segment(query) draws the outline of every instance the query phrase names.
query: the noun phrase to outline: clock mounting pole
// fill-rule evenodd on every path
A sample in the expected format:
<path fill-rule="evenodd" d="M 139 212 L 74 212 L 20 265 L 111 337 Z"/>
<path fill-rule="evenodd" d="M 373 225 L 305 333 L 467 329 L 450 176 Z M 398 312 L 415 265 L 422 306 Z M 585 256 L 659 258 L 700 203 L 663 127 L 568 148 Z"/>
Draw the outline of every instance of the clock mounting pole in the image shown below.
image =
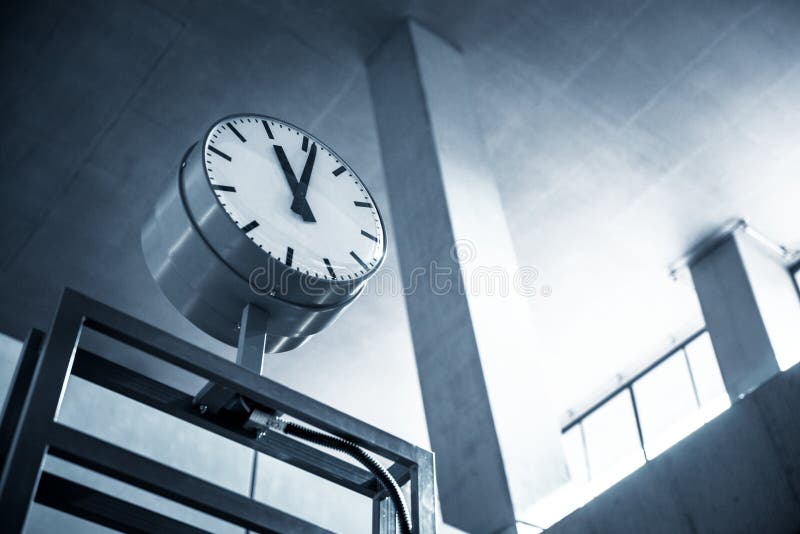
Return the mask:
<path fill-rule="evenodd" d="M 244 307 L 242 314 L 236 360 L 237 364 L 242 366 L 251 371 L 260 374 L 262 367 L 265 350 L 268 320 L 268 313 L 253 304 L 249 304 Z"/>
<path fill-rule="evenodd" d="M 357 461 L 375 476 L 393 504 L 400 534 L 413 534 L 412 519 L 403 494 L 395 478 L 365 449 L 345 438 L 282 419 L 282 414 L 272 408 L 260 405 L 245 397 L 213 382 L 209 382 L 195 397 L 194 402 L 202 415 L 220 420 L 228 427 L 241 425 L 244 429 L 255 432 L 259 439 L 266 437 L 268 433 L 275 432 L 310 442 L 323 447 L 343 452 Z M 243 308 L 237 351 L 236 364 L 260 375 L 262 370 L 269 314 L 255 305 L 249 304 Z M 250 498 L 254 499 L 258 454 L 254 451 L 249 492 Z"/>
<path fill-rule="evenodd" d="M 269 314 L 262 309 L 252 304 L 248 304 L 243 308 L 239 328 L 239 335 L 237 347 L 236 364 L 256 374 L 261 374 L 268 331 Z M 249 409 L 234 392 L 213 382 L 208 382 L 195 397 L 194 402 L 203 414 L 216 414 L 221 410 L 231 411 L 235 414 L 240 414 Z"/>

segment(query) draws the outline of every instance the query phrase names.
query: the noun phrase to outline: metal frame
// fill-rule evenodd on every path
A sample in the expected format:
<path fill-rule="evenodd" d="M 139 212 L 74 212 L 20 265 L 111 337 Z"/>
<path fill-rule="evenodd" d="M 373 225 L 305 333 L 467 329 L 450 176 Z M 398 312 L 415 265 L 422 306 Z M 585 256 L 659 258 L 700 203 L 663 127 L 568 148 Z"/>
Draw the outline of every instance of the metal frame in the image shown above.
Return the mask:
<path fill-rule="evenodd" d="M 90 352 L 80 346 L 81 333 L 88 328 L 233 391 L 259 404 L 272 408 L 329 433 L 339 435 L 393 462 L 389 470 L 401 484 L 410 483 L 410 503 L 414 533 L 435 533 L 434 454 L 409 443 L 94 300 L 66 288 L 47 337 L 34 330 L 25 342 L 0 429 L 2 472 L 0 479 L 0 509 L 4 531 L 22 532 L 32 500 L 125 532 L 141 532 L 143 523 L 157 532 L 198 532 L 197 528 L 42 471 L 45 454 L 53 455 L 257 532 L 324 532 L 324 529 L 251 499 L 56 422 L 68 378 L 74 375 L 314 474 L 373 500 L 373 533 L 394 533 L 393 509 L 379 482 L 366 470 L 287 436 L 271 433 L 259 438 L 241 428 L 202 416 L 191 396 L 151 377 Z"/>

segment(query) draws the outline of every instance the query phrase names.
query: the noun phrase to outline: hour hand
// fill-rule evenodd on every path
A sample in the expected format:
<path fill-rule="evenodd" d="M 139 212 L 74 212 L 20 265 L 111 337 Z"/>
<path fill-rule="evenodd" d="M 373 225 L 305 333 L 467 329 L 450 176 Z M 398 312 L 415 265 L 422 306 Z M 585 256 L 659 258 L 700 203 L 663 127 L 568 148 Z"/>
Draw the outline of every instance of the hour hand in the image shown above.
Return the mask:
<path fill-rule="evenodd" d="M 316 143 L 313 143 L 311 147 L 300 179 L 294 193 L 294 200 L 291 206 L 292 210 L 303 215 L 304 220 L 308 221 L 314 219 L 306 198 L 308 187 L 313 169 L 317 150 Z"/>

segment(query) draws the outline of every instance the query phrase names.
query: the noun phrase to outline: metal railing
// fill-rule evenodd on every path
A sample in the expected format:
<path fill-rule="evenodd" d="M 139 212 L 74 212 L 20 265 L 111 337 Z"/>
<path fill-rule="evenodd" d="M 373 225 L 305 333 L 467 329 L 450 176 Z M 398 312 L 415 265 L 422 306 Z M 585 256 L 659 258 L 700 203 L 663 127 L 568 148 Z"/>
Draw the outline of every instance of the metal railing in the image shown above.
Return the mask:
<path fill-rule="evenodd" d="M 643 463 L 649 462 L 664 450 L 665 443 L 667 448 L 676 441 L 668 441 L 677 437 L 677 432 L 665 442 L 660 430 L 651 436 L 653 423 L 658 425 L 657 416 L 653 412 L 653 400 L 637 399 L 637 390 L 640 397 L 645 393 L 637 383 L 673 357 L 683 358 L 688 379 L 685 383 L 691 385 L 691 394 L 687 388 L 684 394 L 692 395 L 700 417 L 688 412 L 685 415 L 687 423 L 678 433 L 685 436 L 720 413 L 726 403 L 715 397 L 709 397 L 708 369 L 704 368 L 690 346 L 702 336 L 708 336 L 708 331 L 704 326 L 676 345 L 636 374 L 623 382 L 562 426 L 562 435 L 572 443 L 572 460 L 577 463 L 579 471 L 578 480 L 585 478 L 584 482 L 591 483 L 595 477 L 595 471 L 602 472 L 609 467 L 602 461 L 596 467 L 594 458 L 590 461 L 591 452 L 596 452 L 592 424 L 584 425 L 588 418 L 618 398 L 622 402 L 627 391 L 631 409 L 624 416 L 627 427 L 631 432 L 626 442 L 633 446 L 633 427 L 630 423 L 635 423 L 635 433 Z M 791 251 L 784 246 L 778 246 L 774 248 L 788 264 L 786 268 L 800 300 L 800 253 Z M 725 232 L 734 231 L 741 227 L 747 228 L 745 221 L 741 220 Z M 754 237 L 763 242 L 758 233 L 752 230 Z M 602 491 L 606 486 L 599 486 L 593 491 Z M 672 275 L 682 267 L 673 267 Z M 607 476 L 601 484 L 610 481 Z M 571 437 L 566 437 L 571 430 Z M 692 402 L 685 397 L 684 401 Z M 713 354 L 713 348 L 708 340 Z"/>
<path fill-rule="evenodd" d="M 646 450 L 640 415 L 634 390 L 634 384 L 677 353 L 682 352 L 688 371 L 694 397 L 700 409 L 700 401 L 691 365 L 685 348 L 708 331 L 703 327 L 673 347 L 667 352 L 632 377 L 621 384 L 590 407 L 561 428 L 563 435 L 578 425 L 621 393 L 627 391 L 630 397 L 635 422 L 639 445 L 644 455 L 645 461 L 649 461 Z M 587 471 L 590 472 L 588 458 L 588 452 L 584 430 L 581 425 L 581 435 L 583 450 L 587 466 Z"/>

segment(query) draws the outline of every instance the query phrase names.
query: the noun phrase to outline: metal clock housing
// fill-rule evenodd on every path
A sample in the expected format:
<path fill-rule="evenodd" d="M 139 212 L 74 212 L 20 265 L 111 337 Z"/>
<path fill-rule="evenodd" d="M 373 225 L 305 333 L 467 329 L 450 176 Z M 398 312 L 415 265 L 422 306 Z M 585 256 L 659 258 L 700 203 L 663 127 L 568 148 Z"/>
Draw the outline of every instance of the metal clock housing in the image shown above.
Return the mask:
<path fill-rule="evenodd" d="M 383 222 L 375 202 L 354 171 L 325 144 L 290 123 L 264 115 L 244 114 L 223 118 L 211 127 L 202 141 L 189 148 L 172 180 L 142 230 L 142 244 L 146 263 L 165 295 L 183 314 L 204 331 L 232 346 L 237 343 L 237 327 L 244 307 L 251 303 L 267 312 L 269 317 L 265 352 L 281 352 L 295 348 L 330 324 L 361 292 L 367 279 L 373 275 L 385 259 L 386 243 Z M 253 220 L 239 220 L 245 214 Z"/>

